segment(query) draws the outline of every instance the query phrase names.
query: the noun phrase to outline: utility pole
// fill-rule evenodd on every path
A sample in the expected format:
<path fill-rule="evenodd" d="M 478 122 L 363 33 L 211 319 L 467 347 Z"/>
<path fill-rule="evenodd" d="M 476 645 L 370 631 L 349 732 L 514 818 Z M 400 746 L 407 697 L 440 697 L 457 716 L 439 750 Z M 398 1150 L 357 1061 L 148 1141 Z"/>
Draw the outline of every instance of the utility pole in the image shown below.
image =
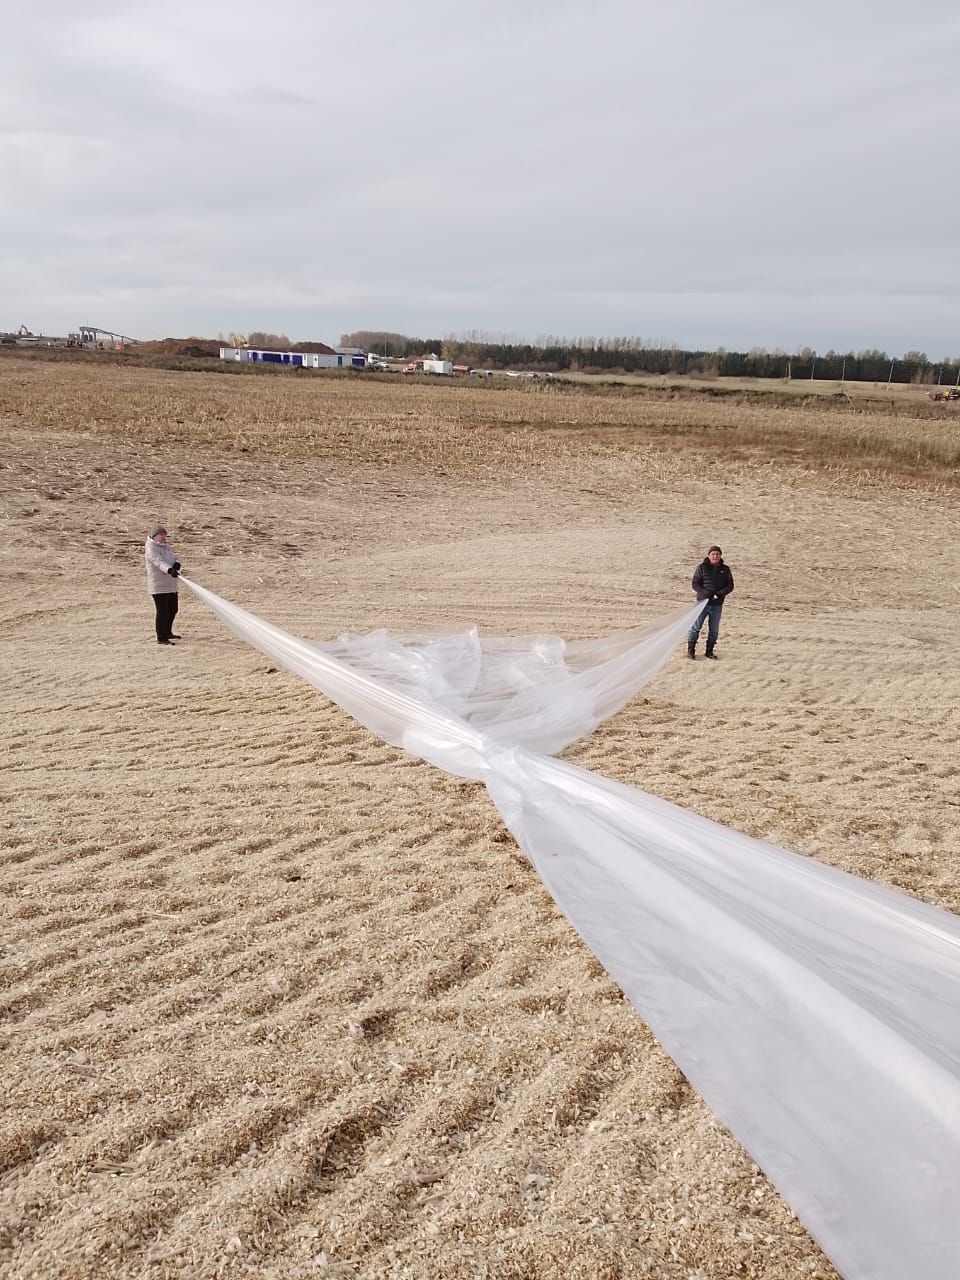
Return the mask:
<path fill-rule="evenodd" d="M 890 387 L 892 380 L 895 363 L 895 359 L 891 360 L 890 370 L 888 376 L 888 381 L 887 386 Z"/>

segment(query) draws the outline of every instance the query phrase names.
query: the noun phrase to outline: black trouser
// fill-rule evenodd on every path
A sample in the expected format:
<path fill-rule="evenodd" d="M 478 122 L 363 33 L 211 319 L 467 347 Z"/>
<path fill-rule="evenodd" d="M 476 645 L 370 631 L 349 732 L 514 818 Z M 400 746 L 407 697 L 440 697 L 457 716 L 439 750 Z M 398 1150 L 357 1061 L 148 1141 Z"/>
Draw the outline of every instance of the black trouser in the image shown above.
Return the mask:
<path fill-rule="evenodd" d="M 173 622 L 178 611 L 178 593 L 175 591 L 153 594 L 156 611 L 156 633 L 158 641 L 168 640 L 172 633 Z"/>

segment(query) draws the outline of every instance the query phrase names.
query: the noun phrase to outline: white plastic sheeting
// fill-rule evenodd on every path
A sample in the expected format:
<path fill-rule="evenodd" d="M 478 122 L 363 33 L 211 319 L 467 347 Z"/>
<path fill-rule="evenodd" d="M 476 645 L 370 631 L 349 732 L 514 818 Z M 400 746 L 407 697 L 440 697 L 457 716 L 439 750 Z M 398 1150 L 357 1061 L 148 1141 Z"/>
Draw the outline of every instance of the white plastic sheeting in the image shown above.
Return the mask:
<path fill-rule="evenodd" d="M 960 1265 L 960 919 L 885 888 L 737 833 L 636 790 L 557 761 L 516 751 L 493 759 L 486 783 L 498 808 L 559 905 L 705 1100 L 761 1166 L 847 1278 L 958 1280 Z"/>
<path fill-rule="evenodd" d="M 893 891 L 757 841 L 627 787 L 537 753 L 556 751 L 613 714 L 662 665 L 700 605 L 637 633 L 595 642 L 565 643 L 558 639 L 488 640 L 477 635 L 394 637 L 385 632 L 320 644 L 297 639 L 183 579 L 237 634 L 313 684 L 382 738 L 462 776 L 483 778 L 504 819 L 562 909 L 711 1107 L 754 1156 L 848 1280 L 957 1280 L 960 1263 L 960 919 Z"/>
<path fill-rule="evenodd" d="M 485 776 L 490 745 L 519 746 L 550 754 L 583 737 L 616 712 L 662 667 L 703 606 L 688 607 L 655 624 L 606 639 L 568 642 L 551 636 L 514 639 L 481 639 L 476 631 L 403 637 L 380 631 L 323 644 L 300 639 L 230 603 L 181 575 L 181 579 L 240 637 L 310 683 L 386 741 L 455 774 L 476 779 Z"/>

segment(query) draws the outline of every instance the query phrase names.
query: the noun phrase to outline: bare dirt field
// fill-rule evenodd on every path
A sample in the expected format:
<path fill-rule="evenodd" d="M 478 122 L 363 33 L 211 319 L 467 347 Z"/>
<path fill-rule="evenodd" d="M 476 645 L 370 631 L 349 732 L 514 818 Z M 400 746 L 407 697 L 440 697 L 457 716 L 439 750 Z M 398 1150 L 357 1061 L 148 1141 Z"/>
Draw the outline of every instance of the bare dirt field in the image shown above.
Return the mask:
<path fill-rule="evenodd" d="M 156 646 L 141 562 L 144 532 L 160 516 L 192 578 L 295 633 L 324 639 L 345 630 L 479 626 L 488 632 L 596 635 L 627 628 L 690 599 L 689 576 L 710 542 L 719 541 L 737 577 L 715 664 L 677 659 L 615 719 L 566 754 L 596 771 L 953 911 L 960 910 L 960 666 L 956 415 L 935 418 L 547 386 L 430 385 L 331 377 L 241 376 L 0 358 L 0 713 L 0 888 L 2 895 L 0 1275 L 52 1278 L 399 1277 L 428 1280 L 831 1278 L 837 1274 L 752 1161 L 706 1108 L 554 906 L 478 785 L 455 780 L 376 741 L 335 707 L 234 639 L 185 591 L 175 649 Z"/>

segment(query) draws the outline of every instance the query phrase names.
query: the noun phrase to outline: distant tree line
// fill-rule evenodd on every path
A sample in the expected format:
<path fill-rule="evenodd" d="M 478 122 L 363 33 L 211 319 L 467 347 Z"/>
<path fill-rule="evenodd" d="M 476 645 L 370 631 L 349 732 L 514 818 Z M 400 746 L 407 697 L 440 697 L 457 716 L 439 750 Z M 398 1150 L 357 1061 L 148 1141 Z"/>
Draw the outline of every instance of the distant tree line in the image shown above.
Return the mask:
<path fill-rule="evenodd" d="M 382 331 L 357 331 L 352 333 L 341 334 L 339 345 L 343 347 L 355 347 L 371 353 L 397 358 L 416 357 L 433 352 L 439 359 L 443 346 L 443 339 L 438 337 L 424 338 Z"/>
<path fill-rule="evenodd" d="M 504 336 L 475 333 L 428 339 L 387 332 L 359 331 L 341 336 L 341 344 L 396 357 L 415 357 L 431 351 L 452 362 L 482 368 L 512 368 L 548 372 L 567 371 L 645 373 L 656 375 L 698 375 L 706 377 L 733 377 L 910 383 L 955 383 L 960 375 L 960 356 L 932 362 L 924 352 L 909 351 L 897 357 L 876 349 L 819 353 L 806 346 L 794 353 L 755 347 L 746 352 L 715 350 L 685 350 L 676 345 L 628 337 L 571 339 L 549 336 L 530 342 Z"/>
<path fill-rule="evenodd" d="M 233 345 L 245 345 L 255 349 L 268 350 L 278 350 L 282 351 L 291 349 L 290 339 L 285 334 L 277 334 L 264 331 L 251 331 L 243 341 Z"/>

